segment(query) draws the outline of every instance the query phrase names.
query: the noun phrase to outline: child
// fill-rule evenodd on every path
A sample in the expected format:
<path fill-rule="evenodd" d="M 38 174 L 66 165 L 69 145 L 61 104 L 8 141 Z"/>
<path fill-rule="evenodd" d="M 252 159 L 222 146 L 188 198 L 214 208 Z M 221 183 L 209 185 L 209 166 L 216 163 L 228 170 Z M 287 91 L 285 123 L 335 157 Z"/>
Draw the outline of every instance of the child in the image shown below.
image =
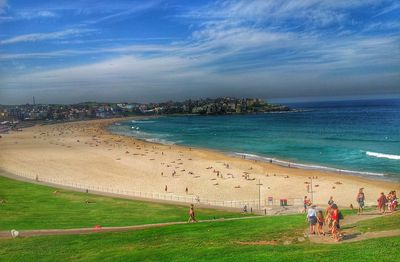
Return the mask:
<path fill-rule="evenodd" d="M 317 214 L 317 221 L 318 225 L 317 230 L 319 236 L 321 235 L 325 236 L 325 232 L 323 230 L 324 220 L 323 213 L 320 209 Z"/>

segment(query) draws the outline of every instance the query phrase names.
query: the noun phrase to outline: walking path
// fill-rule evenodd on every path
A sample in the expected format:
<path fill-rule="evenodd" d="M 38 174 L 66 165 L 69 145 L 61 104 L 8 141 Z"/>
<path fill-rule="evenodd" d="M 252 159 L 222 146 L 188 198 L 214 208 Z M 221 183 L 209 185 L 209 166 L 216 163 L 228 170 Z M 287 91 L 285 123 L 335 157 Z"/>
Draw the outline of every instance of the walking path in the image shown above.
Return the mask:
<path fill-rule="evenodd" d="M 383 231 L 369 232 L 363 233 L 355 231 L 352 227 L 341 230 L 344 235 L 341 242 L 336 242 L 329 236 L 324 236 L 312 235 L 308 234 L 308 228 L 306 232 L 311 242 L 315 243 L 332 244 L 337 244 L 342 243 L 362 241 L 363 240 L 376 238 L 396 236 L 400 236 L 400 229 L 398 230 Z M 372 219 L 385 216 L 391 215 L 393 213 L 382 214 L 377 211 L 372 211 L 368 212 L 364 212 L 362 215 L 354 215 L 346 216 L 344 220 L 342 220 L 340 224 L 342 228 L 347 225 L 351 225 L 361 221 Z"/>
<path fill-rule="evenodd" d="M 175 225 L 188 224 L 187 222 L 180 221 L 178 222 L 172 222 L 151 224 L 137 225 L 131 226 L 113 227 L 85 228 L 63 229 L 49 229 L 29 230 L 25 230 L 19 231 L 18 237 L 44 236 L 47 235 L 62 235 L 81 234 L 85 234 L 111 232 L 120 232 L 153 228 L 169 226 Z M 246 217 L 242 217 L 222 219 L 204 220 L 198 221 L 198 223 L 205 223 L 218 222 L 239 220 L 250 219 L 262 218 L 264 216 L 250 216 Z M 0 231 L 0 239 L 8 239 L 13 237 L 11 231 Z"/>

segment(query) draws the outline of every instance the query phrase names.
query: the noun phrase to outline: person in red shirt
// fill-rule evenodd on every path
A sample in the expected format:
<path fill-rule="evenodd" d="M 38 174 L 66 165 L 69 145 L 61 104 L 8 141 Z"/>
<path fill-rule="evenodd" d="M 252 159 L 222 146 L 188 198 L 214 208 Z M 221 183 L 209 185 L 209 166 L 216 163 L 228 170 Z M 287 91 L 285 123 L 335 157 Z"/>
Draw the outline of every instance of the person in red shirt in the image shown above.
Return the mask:
<path fill-rule="evenodd" d="M 332 221 L 332 235 L 335 241 L 340 241 L 339 237 L 340 233 L 340 227 L 339 222 L 340 216 L 340 212 L 336 204 L 333 204 L 332 207 L 331 217 Z"/>
<path fill-rule="evenodd" d="M 383 215 L 386 211 L 386 207 L 387 199 L 384 193 L 383 192 L 379 195 L 381 196 L 377 199 L 378 204 L 378 208 L 381 213 L 382 211 Z"/>

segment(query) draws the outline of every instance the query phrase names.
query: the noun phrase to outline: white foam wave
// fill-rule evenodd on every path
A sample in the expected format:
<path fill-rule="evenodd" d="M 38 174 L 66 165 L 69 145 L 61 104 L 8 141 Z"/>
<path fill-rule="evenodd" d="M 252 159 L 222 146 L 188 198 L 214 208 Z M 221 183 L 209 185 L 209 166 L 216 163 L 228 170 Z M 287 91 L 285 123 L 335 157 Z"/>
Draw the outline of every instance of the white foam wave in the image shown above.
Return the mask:
<path fill-rule="evenodd" d="M 243 153 L 234 153 L 234 155 L 239 156 L 243 156 L 247 158 L 248 159 L 257 160 L 277 164 L 281 166 L 297 168 L 312 170 L 317 170 L 334 172 L 339 173 L 350 174 L 355 175 L 376 176 L 385 176 L 385 174 L 381 173 L 367 172 L 361 171 L 357 171 L 341 169 L 334 168 L 323 166 L 306 164 L 296 163 L 280 160 L 278 159 L 265 157 L 253 154 Z"/>
<path fill-rule="evenodd" d="M 375 157 L 380 158 L 385 158 L 395 160 L 400 160 L 400 155 L 396 155 L 380 153 L 367 151 L 366 154 L 366 155 Z"/>
<path fill-rule="evenodd" d="M 168 145 L 174 145 L 175 143 L 175 142 L 164 140 L 166 139 L 154 138 L 145 138 L 144 140 L 148 142 L 161 144 Z"/>
<path fill-rule="evenodd" d="M 133 120 L 130 122 L 134 123 L 138 123 L 142 124 L 147 123 L 155 123 L 155 121 L 143 120 Z"/>

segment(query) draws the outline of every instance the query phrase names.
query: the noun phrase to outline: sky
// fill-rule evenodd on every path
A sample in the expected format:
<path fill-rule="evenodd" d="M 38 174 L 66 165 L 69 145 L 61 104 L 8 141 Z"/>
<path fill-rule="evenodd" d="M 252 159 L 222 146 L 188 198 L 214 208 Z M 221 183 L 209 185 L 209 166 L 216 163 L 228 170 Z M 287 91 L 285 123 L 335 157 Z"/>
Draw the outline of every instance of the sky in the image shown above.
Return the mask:
<path fill-rule="evenodd" d="M 151 102 L 223 96 L 254 97 L 275 100 L 287 100 L 343 97 L 400 97 L 400 1 L 396 0 L 231 0 L 227 1 L 145 0 L 119 0 L 109 1 L 101 0 L 73 1 L 51 0 L 0 0 L 0 104 L 17 104 L 31 102 L 34 95 L 38 103 L 74 103 L 86 101 L 119 102 Z"/>

